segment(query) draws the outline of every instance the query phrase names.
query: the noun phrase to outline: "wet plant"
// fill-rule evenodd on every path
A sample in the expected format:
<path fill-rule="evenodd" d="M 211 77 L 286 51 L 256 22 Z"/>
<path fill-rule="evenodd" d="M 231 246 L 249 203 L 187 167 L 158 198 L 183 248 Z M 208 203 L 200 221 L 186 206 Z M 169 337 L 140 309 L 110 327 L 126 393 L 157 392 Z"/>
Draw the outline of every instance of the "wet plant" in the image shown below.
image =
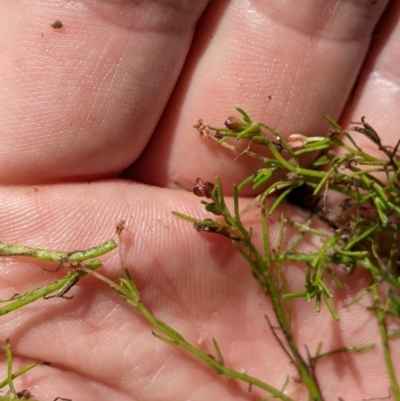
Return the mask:
<path fill-rule="evenodd" d="M 377 132 L 363 118 L 349 130 L 345 130 L 329 117 L 325 117 L 331 126 L 327 137 L 308 137 L 298 134 L 291 135 L 285 140 L 277 131 L 265 124 L 253 122 L 243 110 L 237 109 L 241 117 L 229 117 L 223 127 L 209 126 L 201 120 L 194 126 L 203 137 L 231 150 L 237 155 L 259 159 L 265 165 L 233 187 L 233 207 L 228 207 L 218 174 L 213 183 L 197 178 L 193 193 L 210 200 L 202 200 L 205 210 L 216 217 L 201 219 L 175 212 L 179 216 L 191 222 L 198 231 L 222 235 L 232 240 L 232 245 L 247 260 L 252 275 L 271 301 L 278 327 L 273 328 L 267 315 L 268 324 L 289 358 L 297 368 L 301 381 L 307 386 L 311 400 L 323 400 L 323 391 L 319 388 L 315 362 L 321 357 L 318 350 L 315 356 L 302 357 L 291 329 L 291 299 L 303 298 L 308 302 L 314 302 L 317 313 L 324 304 L 334 320 L 340 318 L 332 303 L 333 293 L 330 282 L 340 289 L 344 288 L 333 266 L 337 266 L 350 274 L 356 269 L 364 269 L 370 274 L 370 284 L 358 299 L 369 293 L 379 328 L 385 362 L 391 385 L 390 390 L 394 399 L 400 400 L 399 384 L 390 351 L 390 343 L 399 333 L 399 329 L 388 333 L 387 318 L 399 319 L 400 297 L 398 235 L 400 220 L 400 161 L 397 153 L 400 141 L 394 147 L 384 146 Z M 272 243 L 268 223 L 268 216 L 274 215 L 284 199 L 310 212 L 306 222 L 291 221 L 282 212 L 279 216 L 280 232 L 278 243 Z M 287 290 L 288 282 L 283 265 L 288 262 L 299 262 L 305 265 L 304 291 L 292 293 Z M 243 217 L 248 210 L 258 208 L 262 235 L 262 247 L 255 245 L 251 227 L 246 227 Z M 376 147 L 382 158 L 365 153 L 356 143 L 355 133 L 366 136 Z M 298 248 L 306 235 L 320 239 L 321 246 L 315 253 L 301 253 Z M 249 186 L 260 193 L 249 204 L 242 206 L 239 197 L 242 190 Z M 343 198 L 337 211 L 329 208 L 329 193 L 337 192 Z M 288 246 L 283 246 L 286 225 L 297 229 L 297 235 Z M 317 154 L 312 164 L 307 167 L 301 165 L 300 157 L 307 154 Z M 241 141 L 264 146 L 265 152 L 253 152 L 250 145 L 239 146 Z M 328 228 L 322 231 L 313 227 L 314 216 L 320 218 Z M 339 352 L 355 351 L 352 347 L 346 347 Z M 276 329 L 283 334 L 284 340 L 278 339 Z M 366 344 L 356 350 L 374 346 Z"/>
<path fill-rule="evenodd" d="M 269 328 L 289 359 L 297 369 L 299 380 L 307 387 L 309 400 L 324 400 L 324 390 L 319 387 L 317 365 L 319 360 L 340 353 L 361 352 L 372 348 L 377 344 L 357 344 L 322 352 L 322 341 L 314 354 L 302 353 L 293 333 L 291 305 L 293 298 L 315 303 L 316 313 L 326 307 L 335 322 L 340 316 L 332 301 L 335 287 L 345 292 L 339 270 L 349 275 L 357 269 L 363 269 L 370 277 L 369 283 L 350 304 L 357 302 L 367 295 L 379 329 L 381 346 L 390 383 L 389 391 L 393 399 L 400 401 L 400 390 L 391 350 L 391 342 L 396 340 L 400 333 L 400 329 L 389 330 L 388 319 L 397 324 L 400 316 L 400 293 L 398 235 L 400 221 L 399 142 L 393 147 L 385 146 L 376 131 L 362 118 L 347 131 L 326 115 L 331 127 L 327 136 L 309 137 L 294 133 L 285 139 L 275 130 L 266 124 L 255 122 L 241 109 L 237 109 L 240 117 L 229 117 L 221 127 L 211 126 L 200 120 L 194 127 L 204 138 L 231 150 L 233 157 L 250 157 L 260 160 L 263 166 L 241 182 L 233 186 L 233 200 L 227 200 L 220 177 L 216 174 L 214 183 L 195 176 L 193 194 L 198 197 L 209 217 L 201 219 L 174 211 L 175 215 L 192 223 L 196 231 L 225 236 L 248 263 L 249 271 L 272 304 L 274 315 L 264 317 Z M 217 341 L 213 338 L 214 354 L 208 354 L 189 342 L 166 322 L 159 320 L 142 301 L 139 290 L 124 263 L 121 252 L 122 278 L 111 279 L 99 274 L 96 269 L 102 264 L 97 258 L 115 248 L 117 244 L 113 239 L 86 251 L 55 252 L 0 243 L 0 251 L 3 255 L 32 257 L 58 262 L 56 270 L 64 263 L 70 265 L 70 271 L 66 276 L 47 286 L 1 300 L 7 304 L 0 309 L 0 315 L 11 312 L 42 297 L 58 296 L 68 298 L 67 292 L 87 273 L 108 284 L 126 302 L 141 313 L 153 328 L 152 335 L 165 342 L 184 349 L 214 370 L 217 374 L 246 383 L 251 387 L 257 387 L 265 391 L 265 400 L 274 399 L 294 401 L 284 390 L 292 379 L 288 377 L 282 388 L 277 388 L 262 380 L 228 366 Z M 304 265 L 303 291 L 290 292 L 290 278 L 285 273 L 285 264 L 295 262 Z M 285 200 L 305 210 L 309 217 L 302 221 L 296 221 L 288 217 L 280 206 Z M 258 212 L 261 242 L 246 223 L 246 215 L 250 210 Z M 378 156 L 366 153 L 357 144 L 356 135 L 364 135 L 375 145 Z M 315 252 L 302 252 L 300 246 L 306 238 L 317 239 L 321 245 Z M 273 241 L 268 217 L 273 215 L 278 216 L 279 228 L 278 240 Z M 14 390 L 12 382 L 17 374 L 9 366 L 7 379 L 3 383 L 8 384 L 13 398 L 23 398 Z M 330 207 L 329 198 L 334 192 L 342 197 L 338 207 Z M 256 194 L 250 201 L 240 197 L 243 190 L 250 187 Z M 313 162 L 305 168 L 300 160 L 305 154 L 314 155 Z M 120 222 L 117 227 L 117 235 L 122 246 L 124 223 Z M 289 226 L 295 233 L 288 241 L 285 235 Z M 314 224 L 317 218 L 325 224 L 324 230 Z M 252 150 L 252 143 L 259 145 L 257 151 Z M 11 351 L 7 351 L 8 361 L 11 361 Z"/>

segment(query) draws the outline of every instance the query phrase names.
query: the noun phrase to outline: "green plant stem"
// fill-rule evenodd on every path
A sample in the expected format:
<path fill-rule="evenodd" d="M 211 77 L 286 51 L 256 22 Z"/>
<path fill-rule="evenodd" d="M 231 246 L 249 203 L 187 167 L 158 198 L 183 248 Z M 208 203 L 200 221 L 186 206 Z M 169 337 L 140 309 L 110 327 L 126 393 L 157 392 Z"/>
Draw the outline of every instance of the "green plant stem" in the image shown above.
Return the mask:
<path fill-rule="evenodd" d="M 275 283 L 274 278 L 270 272 L 270 266 L 274 256 L 270 249 L 268 228 L 266 216 L 265 203 L 262 203 L 260 211 L 262 222 L 263 236 L 265 252 L 263 258 L 251 240 L 251 234 L 243 227 L 240 217 L 237 205 L 235 208 L 235 217 L 231 216 L 230 212 L 225 203 L 218 174 L 216 180 L 215 192 L 213 192 L 212 200 L 216 204 L 219 211 L 223 216 L 226 222 L 235 230 L 240 241 L 232 241 L 233 244 L 246 259 L 249 263 L 259 284 L 262 288 L 270 297 L 274 311 L 276 317 L 284 335 L 296 366 L 302 379 L 309 390 L 311 399 L 317 401 L 322 401 L 323 399 L 317 380 L 313 372 L 301 355 L 291 332 L 290 322 L 286 317 L 285 310 L 281 302 L 282 296 L 279 283 Z M 195 223 L 199 221 L 190 217 L 174 211 L 174 214 L 187 220 Z M 238 195 L 237 187 L 234 187 L 234 197 Z M 244 245 L 245 249 L 241 246 L 241 242 Z"/>
<path fill-rule="evenodd" d="M 270 248 L 269 235 L 265 206 L 265 202 L 262 202 L 260 210 L 263 236 L 264 250 L 264 257 L 261 256 L 256 247 L 252 244 L 250 236 L 243 236 L 243 242 L 255 259 L 255 265 L 263 268 L 261 272 L 264 279 L 265 291 L 270 297 L 275 315 L 289 347 L 293 359 L 301 377 L 309 390 L 311 399 L 318 401 L 323 399 L 317 380 L 313 372 L 301 355 L 292 334 L 290 321 L 286 316 L 285 310 L 281 302 L 282 296 L 280 287 L 280 283 L 274 281 L 278 279 L 271 276 L 271 255 L 274 255 Z M 245 231 L 244 227 L 240 225 L 241 229 Z M 226 209 L 226 214 L 230 211 Z M 247 258 L 248 262 L 252 258 Z"/>
<path fill-rule="evenodd" d="M 59 291 L 58 295 L 61 296 L 82 277 L 88 273 L 79 268 L 78 270 L 69 272 L 66 276 L 46 286 L 23 294 L 19 294 L 1 301 L 11 301 L 14 299 L 18 300 L 0 308 L 0 316 L 7 314 L 40 298 L 47 296 L 56 291 Z M 86 269 L 93 270 L 98 269 L 102 264 L 99 260 L 96 259 L 86 265 Z"/>
<path fill-rule="evenodd" d="M 400 401 L 400 391 L 398 382 L 396 377 L 396 373 L 391 356 L 389 343 L 389 339 L 386 326 L 386 322 L 385 313 L 380 304 L 378 286 L 375 284 L 370 287 L 370 290 L 372 297 L 374 311 L 377 318 L 384 358 L 389 378 L 391 384 L 392 396 L 396 401 Z"/>
<path fill-rule="evenodd" d="M 221 210 L 225 219 L 228 223 L 234 220 L 235 226 L 239 231 L 242 242 L 248 250 L 248 253 L 241 252 L 251 264 L 259 267 L 259 272 L 263 277 L 264 290 L 269 296 L 271 300 L 275 315 L 286 339 L 294 361 L 299 373 L 310 392 L 311 399 L 317 401 L 322 401 L 323 399 L 319 386 L 313 371 L 302 357 L 292 334 L 290 320 L 286 317 L 286 313 L 281 301 L 282 297 L 279 280 L 271 274 L 270 255 L 274 253 L 271 252 L 269 240 L 268 226 L 266 217 L 265 202 L 261 204 L 260 212 L 262 221 L 263 230 L 264 252 L 264 258 L 259 252 L 252 242 L 250 233 L 243 226 L 238 213 L 233 220 L 230 213 L 223 200 L 222 187 L 218 174 L 216 177 L 216 186 L 219 199 L 221 203 Z M 238 197 L 238 192 L 234 190 L 234 197 Z M 240 250 L 240 246 L 238 246 L 233 242 L 236 248 Z M 214 196 L 211 200 L 215 201 Z"/>
<path fill-rule="evenodd" d="M 10 397 L 6 396 L 7 397 L 0 397 L 0 400 L 14 400 L 18 398 L 18 394 L 14 386 L 13 380 L 18 377 L 35 367 L 37 363 L 33 363 L 26 366 L 19 370 L 15 373 L 12 372 L 12 367 L 13 361 L 11 349 L 10 339 L 6 338 L 6 346 L 7 372 L 7 379 L 3 380 L 0 384 L 0 389 L 1 389 L 8 385 Z"/>
<path fill-rule="evenodd" d="M 267 391 L 276 397 L 284 401 L 295 401 L 287 396 L 279 390 L 271 386 L 260 380 L 246 374 L 226 367 L 223 363 L 223 358 L 218 345 L 213 338 L 213 343 L 217 353 L 217 359 L 201 351 L 186 341 L 182 335 L 165 323 L 155 318 L 140 299 L 140 295 L 138 290 L 128 271 L 125 268 L 124 272 L 125 278 L 120 279 L 121 285 L 116 284 L 107 278 L 98 274 L 97 272 L 90 272 L 95 276 L 108 284 L 127 302 L 134 307 L 137 308 L 150 324 L 157 329 L 167 337 L 161 336 L 153 331 L 154 336 L 170 344 L 176 345 L 186 350 L 213 368 L 218 374 L 222 374 L 230 378 L 234 378 L 245 382 L 251 385 Z"/>
<path fill-rule="evenodd" d="M 64 252 L 40 249 L 23 246 L 4 243 L 0 242 L 0 256 L 24 256 L 47 261 L 64 262 L 81 262 L 87 260 L 96 258 L 112 250 L 118 246 L 113 238 L 107 241 L 97 246 L 84 250 L 80 250 L 69 252 Z"/>
<path fill-rule="evenodd" d="M 296 342 L 291 331 L 290 323 L 286 318 L 284 310 L 281 303 L 281 296 L 279 287 L 274 282 L 270 274 L 264 274 L 266 290 L 270 297 L 276 318 L 277 318 L 280 329 L 281 328 L 291 353 L 293 359 L 301 377 L 309 391 L 311 399 L 317 401 L 323 401 L 323 397 L 316 378 L 313 371 L 310 368 L 299 352 Z M 261 263 L 260 259 L 257 263 Z"/>
<path fill-rule="evenodd" d="M 17 393 L 14 387 L 12 375 L 12 355 L 11 350 L 10 339 L 6 338 L 6 349 L 7 369 L 7 374 L 9 390 L 11 394 L 15 397 L 17 397 Z"/>
<path fill-rule="evenodd" d="M 0 381 L 0 389 L 4 388 L 8 384 L 10 380 L 13 380 L 20 376 L 24 374 L 28 371 L 32 369 L 38 365 L 36 363 L 32 363 L 28 365 L 27 365 L 16 372 L 11 374 L 12 375 L 8 378 L 2 381 Z"/>
<path fill-rule="evenodd" d="M 214 338 L 213 343 L 217 353 L 217 357 L 210 356 L 197 348 L 185 340 L 183 336 L 167 324 L 154 317 L 141 300 L 139 292 L 128 271 L 124 270 L 125 278 L 120 279 L 120 285 L 115 284 L 108 279 L 104 278 L 117 292 L 127 302 L 138 310 L 152 326 L 165 335 L 165 337 L 153 332 L 154 336 L 170 344 L 178 346 L 186 350 L 196 357 L 204 362 L 215 370 L 219 374 L 225 375 L 227 377 L 237 379 L 264 390 L 268 392 L 277 398 L 283 401 L 295 401 L 281 391 L 273 387 L 258 379 L 239 371 L 227 368 L 224 364 L 221 352 Z"/>
<path fill-rule="evenodd" d="M 377 348 L 375 344 L 366 344 L 355 346 L 353 346 L 343 347 L 331 350 L 324 353 L 320 353 L 320 349 L 322 346 L 322 341 L 319 345 L 318 349 L 315 356 L 311 358 L 311 363 L 314 365 L 319 360 L 323 358 L 329 357 L 333 355 L 344 353 L 357 353 Z"/>
<path fill-rule="evenodd" d="M 141 313 L 149 322 L 151 324 L 169 338 L 164 338 L 154 333 L 153 333 L 156 337 L 165 341 L 183 348 L 213 368 L 218 374 L 222 374 L 230 378 L 237 379 L 269 392 L 269 393 L 282 400 L 287 401 L 293 401 L 292 398 L 285 395 L 279 390 L 269 385 L 262 381 L 237 370 L 230 369 L 225 366 L 217 359 L 201 351 L 185 340 L 182 336 L 169 326 L 154 317 L 144 305 L 141 301 L 137 307 Z"/>

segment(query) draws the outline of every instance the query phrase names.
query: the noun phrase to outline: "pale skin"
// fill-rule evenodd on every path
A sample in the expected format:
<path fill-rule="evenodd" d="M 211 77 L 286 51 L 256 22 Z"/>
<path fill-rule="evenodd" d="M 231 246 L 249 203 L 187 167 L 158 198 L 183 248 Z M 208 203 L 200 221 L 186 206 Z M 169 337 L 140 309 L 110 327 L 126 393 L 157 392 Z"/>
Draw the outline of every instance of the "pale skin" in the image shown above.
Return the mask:
<path fill-rule="evenodd" d="M 212 182 L 215 172 L 221 175 L 226 191 L 258 167 L 244 156 L 234 161 L 232 154 L 200 138 L 192 127 L 200 117 L 217 126 L 240 105 L 256 120 L 264 121 L 285 136 L 298 132 L 307 135 L 324 135 L 328 129 L 322 115 L 328 114 L 345 126 L 364 115 L 386 144 L 394 144 L 399 136 L 400 34 L 398 2 L 376 1 L 250 1 L 142 1 L 49 0 L 40 2 L 7 0 L 0 2 L 0 211 L 1 241 L 68 251 L 93 246 L 111 237 L 118 220 L 125 219 L 123 262 L 137 282 L 142 298 L 152 312 L 206 352 L 213 353 L 211 337 L 218 339 L 227 366 L 244 370 L 280 389 L 288 375 L 295 378 L 297 373 L 271 334 L 263 315 L 273 316 L 269 302 L 254 282 L 242 257 L 233 251 L 228 239 L 198 234 L 191 225 L 171 215 L 172 210 L 200 217 L 205 215 L 198 198 L 176 186 L 193 187 L 197 176 Z M 43 300 L 1 319 L 1 341 L 10 337 L 17 366 L 34 361 L 50 361 L 52 366 L 38 366 L 16 385 L 30 389 L 37 399 L 52 400 L 58 396 L 79 400 L 257 400 L 265 393 L 223 378 L 187 354 L 152 337 L 150 325 L 105 285 L 87 276 L 71 292 L 75 298 Z M 316 317 L 314 306 L 294 301 L 294 331 L 301 349 L 315 350 L 319 340 L 323 340 L 325 350 L 356 344 L 380 342 L 376 322 L 362 303 L 350 309 L 341 308 L 369 279 L 361 271 L 346 280 L 346 292 L 336 293 L 334 305 L 342 319 L 336 324 L 325 309 Z M 387 397 L 389 384 L 380 348 L 376 351 L 327 359 L 318 366 L 319 383 L 326 400 Z M 18 258 L 1 259 L 1 297 L 37 287 L 56 278 L 41 268 L 47 265 Z M 120 274 L 118 251 L 102 258 L 105 276 Z M 302 266 L 288 267 L 293 287 L 302 290 Z M 305 399 L 305 390 L 292 379 L 286 393 L 297 400 Z M 287 204 L 285 210 L 292 218 L 302 219 L 304 213 Z M 393 358 L 399 360 L 399 342 L 393 342 Z M 249 213 L 247 223 L 256 225 L 257 215 Z M 59 19 L 65 25 L 58 30 L 49 26 Z M 379 20 L 372 47 L 371 37 Z"/>

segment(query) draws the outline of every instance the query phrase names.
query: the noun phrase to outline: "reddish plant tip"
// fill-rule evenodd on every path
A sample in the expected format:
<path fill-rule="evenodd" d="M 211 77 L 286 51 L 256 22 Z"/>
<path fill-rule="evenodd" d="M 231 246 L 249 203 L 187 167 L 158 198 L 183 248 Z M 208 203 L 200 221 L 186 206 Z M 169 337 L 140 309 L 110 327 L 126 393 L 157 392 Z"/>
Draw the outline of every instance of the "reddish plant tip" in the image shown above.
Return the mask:
<path fill-rule="evenodd" d="M 287 138 L 287 142 L 293 151 L 302 150 L 307 143 L 307 140 L 308 138 L 300 134 L 294 133 L 296 134 L 292 134 Z"/>
<path fill-rule="evenodd" d="M 193 189 L 193 193 L 197 196 L 201 197 L 205 197 L 209 199 L 211 198 L 211 194 L 214 187 L 214 184 L 210 182 L 204 181 L 201 178 L 197 177 L 196 180 L 196 185 Z"/>
<path fill-rule="evenodd" d="M 230 130 L 234 132 L 239 132 L 244 130 L 250 126 L 245 122 L 237 117 L 231 116 L 226 119 L 224 123 L 226 127 Z"/>

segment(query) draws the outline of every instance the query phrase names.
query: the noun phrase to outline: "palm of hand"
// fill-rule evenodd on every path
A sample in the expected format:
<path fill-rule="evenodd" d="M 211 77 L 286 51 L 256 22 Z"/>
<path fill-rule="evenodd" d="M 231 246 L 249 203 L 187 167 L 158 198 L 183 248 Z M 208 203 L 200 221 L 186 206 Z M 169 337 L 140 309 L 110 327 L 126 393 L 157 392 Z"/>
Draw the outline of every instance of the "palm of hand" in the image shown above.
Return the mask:
<path fill-rule="evenodd" d="M 365 114 L 387 143 L 393 138 L 399 100 L 393 89 L 399 79 L 395 48 L 400 33 L 395 24 L 400 8 L 395 2 L 383 17 L 375 42 L 367 54 L 371 34 L 387 2 L 360 5 L 353 2 L 312 2 L 306 6 L 300 4 L 226 1 L 210 3 L 205 12 L 207 2 L 101 2 L 84 1 L 48 4 L 1 3 L 0 15 L 10 15 L 1 30 L 4 56 L 0 61 L 2 100 L 0 111 L 1 149 L 1 232 L 3 241 L 66 250 L 92 246 L 108 238 L 119 218 L 127 219 L 123 257 L 139 287 L 142 298 L 155 315 L 180 331 L 188 341 L 199 342 L 206 352 L 212 353 L 211 337 L 218 339 L 227 364 L 262 379 L 279 388 L 288 376 L 297 374 L 269 331 L 262 315 L 271 313 L 270 304 L 253 281 L 244 262 L 225 239 L 200 236 L 192 227 L 171 215 L 172 209 L 200 217 L 205 214 L 196 197 L 176 188 L 175 182 L 190 188 L 198 175 L 211 182 L 218 171 L 227 189 L 258 167 L 244 157 L 233 162 L 231 154 L 200 140 L 190 128 L 201 117 L 218 124 L 238 106 L 287 135 L 294 132 L 312 135 L 327 131 L 322 116 L 342 117 L 342 125 Z M 3 337 L 11 337 L 17 358 L 23 362 L 38 359 L 52 362 L 52 367 L 39 366 L 23 384 L 42 400 L 63 396 L 76 400 L 237 399 L 258 399 L 262 393 L 223 378 L 184 353 L 152 337 L 149 325 L 105 286 L 88 277 L 73 289 L 74 300 L 39 301 L 25 310 L 3 318 Z M 342 312 L 340 324 L 334 323 L 327 312 L 315 317 L 314 306 L 294 303 L 294 325 L 299 342 L 314 350 L 322 338 L 326 349 L 378 341 L 376 324 L 362 305 Z M 373 355 L 342 356 L 320 365 L 319 378 L 327 400 L 386 396 L 388 384 L 380 351 Z M 34 288 L 49 280 L 49 274 L 30 262 L 12 259 L 2 261 L 2 295 Z M 103 258 L 105 275 L 120 274 L 117 254 Z M 354 293 L 365 278 L 359 271 L 352 277 L 347 290 Z M 302 286 L 300 267 L 291 266 L 291 272 L 295 285 Z M 305 393 L 292 382 L 289 396 L 301 400 Z M 49 27 L 55 18 L 63 21 L 64 25 L 58 32 Z M 350 103 L 346 104 L 358 73 L 358 85 Z M 301 212 L 287 204 L 287 213 L 300 217 Z M 338 295 L 336 309 L 346 301 L 346 296 Z M 135 181 L 118 179 L 125 170 L 124 177 Z"/>

